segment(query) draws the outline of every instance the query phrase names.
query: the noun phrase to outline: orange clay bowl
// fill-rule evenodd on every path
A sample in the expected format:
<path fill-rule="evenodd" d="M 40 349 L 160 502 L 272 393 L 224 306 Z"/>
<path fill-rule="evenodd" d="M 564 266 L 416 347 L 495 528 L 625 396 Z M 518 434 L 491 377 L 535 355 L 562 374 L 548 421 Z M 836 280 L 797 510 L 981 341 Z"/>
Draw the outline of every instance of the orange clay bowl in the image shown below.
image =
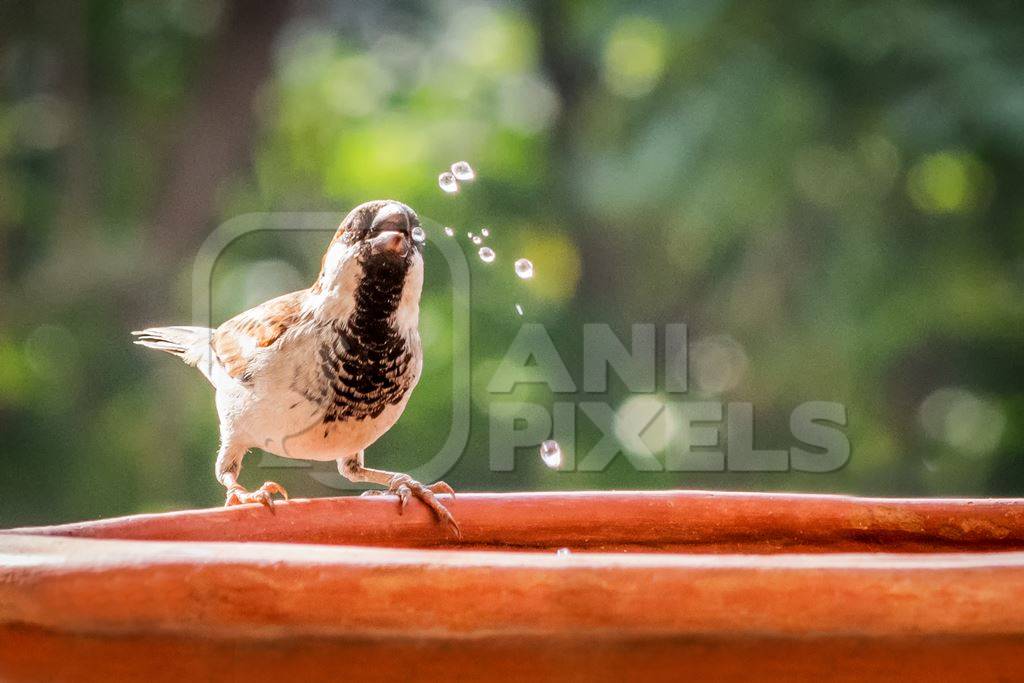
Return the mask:
<path fill-rule="evenodd" d="M 673 492 L 465 494 L 447 504 L 462 526 L 463 540 L 452 539 L 415 500 L 401 517 L 394 497 L 293 500 L 269 510 L 255 505 L 150 515 L 0 532 L 0 681 L 147 681 L 403 679 L 442 680 L 677 680 L 681 677 L 714 680 L 1011 680 L 1024 670 L 1024 500 L 874 499 L 821 495 Z"/>

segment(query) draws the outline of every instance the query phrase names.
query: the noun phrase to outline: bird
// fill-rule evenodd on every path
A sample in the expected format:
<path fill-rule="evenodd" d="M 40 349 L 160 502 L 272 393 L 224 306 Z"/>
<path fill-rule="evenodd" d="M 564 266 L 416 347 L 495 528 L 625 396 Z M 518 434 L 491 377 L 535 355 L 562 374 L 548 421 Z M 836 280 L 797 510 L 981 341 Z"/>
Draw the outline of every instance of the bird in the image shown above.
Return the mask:
<path fill-rule="evenodd" d="M 215 329 L 189 326 L 152 327 L 133 332 L 136 344 L 171 354 L 199 370 L 213 386 L 221 436 L 214 474 L 226 490 L 225 506 L 257 502 L 273 509 L 275 493 L 287 499 L 287 491 L 273 481 L 251 492 L 238 482 L 244 456 L 255 447 L 286 458 L 336 462 L 340 474 L 348 480 L 385 486 L 365 494 L 395 494 L 402 512 L 412 497 L 422 501 L 447 528 L 460 537 L 459 525 L 438 496 L 454 496 L 454 489 L 442 480 L 427 486 L 402 473 L 365 467 L 364 452 L 399 420 L 422 373 L 423 357 L 418 325 L 424 266 L 422 251 L 423 234 L 418 215 L 409 206 L 394 200 L 374 200 L 355 207 L 342 220 L 324 254 L 318 276 L 311 287 L 279 296 L 229 319 Z"/>

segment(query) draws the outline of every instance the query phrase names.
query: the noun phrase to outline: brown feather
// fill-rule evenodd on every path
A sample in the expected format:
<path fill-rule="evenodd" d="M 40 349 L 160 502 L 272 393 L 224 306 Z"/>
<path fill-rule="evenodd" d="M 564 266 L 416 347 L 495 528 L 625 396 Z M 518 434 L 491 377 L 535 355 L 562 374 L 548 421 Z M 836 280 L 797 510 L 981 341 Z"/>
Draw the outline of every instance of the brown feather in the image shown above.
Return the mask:
<path fill-rule="evenodd" d="M 309 290 L 300 290 L 270 300 L 238 315 L 222 324 L 215 332 L 212 339 L 213 351 L 230 376 L 235 378 L 244 377 L 253 358 L 255 349 L 270 347 L 291 327 L 300 322 L 302 315 L 302 302 Z"/>

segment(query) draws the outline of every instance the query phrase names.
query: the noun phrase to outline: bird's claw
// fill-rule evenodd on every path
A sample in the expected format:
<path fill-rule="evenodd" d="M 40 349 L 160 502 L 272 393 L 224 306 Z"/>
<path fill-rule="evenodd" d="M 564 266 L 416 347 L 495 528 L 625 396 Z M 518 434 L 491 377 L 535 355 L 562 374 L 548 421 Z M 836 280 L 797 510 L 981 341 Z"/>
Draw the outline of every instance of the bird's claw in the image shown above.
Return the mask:
<path fill-rule="evenodd" d="M 424 485 L 405 474 L 395 474 L 389 482 L 387 490 L 374 490 L 363 492 L 364 496 L 393 494 L 399 497 L 399 514 L 403 513 L 410 499 L 414 497 L 420 500 L 433 512 L 440 522 L 450 529 L 457 538 L 462 539 L 461 531 L 457 522 L 444 505 L 437 499 L 435 494 L 449 494 L 454 500 L 455 494 L 451 486 L 442 481 L 429 485 Z"/>
<path fill-rule="evenodd" d="M 288 495 L 285 489 L 275 482 L 265 482 L 258 490 L 250 492 L 240 485 L 236 484 L 232 486 L 228 489 L 225 504 L 226 507 L 243 504 L 252 503 L 259 503 L 273 510 L 274 502 L 273 494 L 278 494 L 288 501 Z"/>
<path fill-rule="evenodd" d="M 435 494 L 441 493 L 446 494 L 451 496 L 454 501 L 455 497 L 455 492 L 453 488 L 444 481 L 440 481 L 425 487 Z"/>
<path fill-rule="evenodd" d="M 425 488 L 436 494 L 446 494 L 455 499 L 456 495 L 454 489 L 444 481 L 440 481 L 430 485 L 424 485 Z M 369 489 L 361 492 L 360 496 L 365 497 L 373 497 L 387 495 L 394 493 L 391 489 Z"/>

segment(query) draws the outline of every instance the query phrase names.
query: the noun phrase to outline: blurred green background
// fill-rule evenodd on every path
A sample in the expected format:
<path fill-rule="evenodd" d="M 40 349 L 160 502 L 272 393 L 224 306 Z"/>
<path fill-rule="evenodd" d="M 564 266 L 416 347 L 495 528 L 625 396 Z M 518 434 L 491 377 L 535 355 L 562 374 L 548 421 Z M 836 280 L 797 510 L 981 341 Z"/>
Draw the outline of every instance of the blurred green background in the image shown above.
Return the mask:
<path fill-rule="evenodd" d="M 1024 6 L 1010 2 L 539 2 L 534 3 L 144 0 L 70 3 L 4 1 L 0 13 L 0 527 L 221 503 L 224 494 L 211 473 L 218 439 L 211 388 L 174 358 L 132 346 L 128 333 L 145 325 L 191 322 L 193 260 L 204 239 L 226 219 L 255 212 L 328 211 L 338 216 L 322 233 L 251 235 L 230 245 L 213 272 L 215 323 L 265 298 L 311 283 L 334 224 L 354 205 L 379 196 L 401 199 L 429 218 L 457 228 L 473 272 L 471 340 L 451 334 L 451 282 L 435 249 L 430 249 L 422 313 L 427 370 L 402 422 L 367 453 L 368 464 L 393 469 L 415 467 L 444 442 L 451 418 L 451 349 L 471 354 L 473 423 L 467 454 L 445 479 L 468 490 L 704 487 L 753 490 L 837 491 L 883 495 L 1024 495 L 1024 416 Z M 690 324 L 692 397 L 753 402 L 759 446 L 786 448 L 791 409 L 808 399 L 846 404 L 852 459 L 834 474 L 639 473 L 622 456 L 598 475 L 550 471 L 528 447 L 511 473 L 488 470 L 488 409 L 487 382 L 523 320 L 545 324 L 578 384 L 583 323 L 607 323 L 627 340 L 631 322 Z M 257 467 L 275 462 L 256 452 L 247 457 L 243 483 L 277 479 L 298 496 L 331 495 L 306 469 Z M 436 174 L 460 158 L 472 162 L 479 178 L 454 197 L 438 190 Z M 498 261 L 482 265 L 464 236 L 489 226 Z M 606 399 L 628 423 L 630 392 L 614 380 Z M 532 257 L 538 275 L 526 284 L 512 278 L 511 260 Z M 596 443 L 601 433 L 579 416 L 578 453 Z M 510 398 L 551 405 L 545 388 L 527 385 Z"/>

